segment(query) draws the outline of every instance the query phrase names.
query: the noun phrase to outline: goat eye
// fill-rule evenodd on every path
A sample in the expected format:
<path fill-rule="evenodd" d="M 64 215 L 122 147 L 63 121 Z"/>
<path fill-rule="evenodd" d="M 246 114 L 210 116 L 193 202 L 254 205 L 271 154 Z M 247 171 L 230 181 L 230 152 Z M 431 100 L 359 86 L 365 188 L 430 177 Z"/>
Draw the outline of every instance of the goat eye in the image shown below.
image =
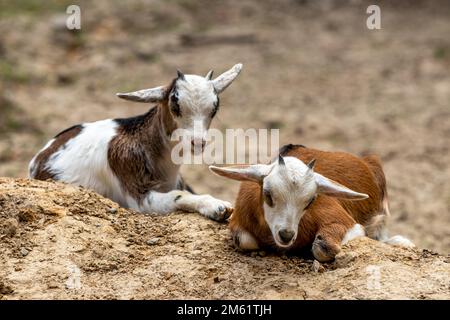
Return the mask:
<path fill-rule="evenodd" d="M 178 101 L 178 96 L 177 92 L 173 92 L 170 97 L 170 108 L 173 114 L 177 117 L 181 117 L 181 112 L 180 107 Z"/>
<path fill-rule="evenodd" d="M 272 197 L 269 191 L 265 190 L 264 189 L 263 194 L 264 200 L 269 207 L 273 207 L 274 206 Z"/>
<path fill-rule="evenodd" d="M 181 113 L 180 108 L 178 104 L 179 103 L 173 102 L 171 106 L 171 110 L 175 116 L 180 117 L 181 117 Z"/>
<path fill-rule="evenodd" d="M 217 98 L 217 100 L 214 104 L 214 108 L 211 114 L 211 118 L 213 118 L 216 114 L 219 108 L 219 98 Z"/>
<path fill-rule="evenodd" d="M 308 203 L 306 207 L 303 209 L 305 210 L 309 208 L 312 204 L 316 198 L 315 195 Z"/>

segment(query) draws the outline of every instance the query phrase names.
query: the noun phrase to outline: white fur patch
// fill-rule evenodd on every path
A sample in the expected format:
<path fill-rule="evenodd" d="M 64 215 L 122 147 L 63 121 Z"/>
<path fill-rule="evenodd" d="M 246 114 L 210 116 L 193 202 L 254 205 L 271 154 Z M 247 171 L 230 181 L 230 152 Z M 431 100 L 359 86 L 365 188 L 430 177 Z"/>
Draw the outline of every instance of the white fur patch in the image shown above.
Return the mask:
<path fill-rule="evenodd" d="M 186 134 L 190 136 L 194 139 L 201 140 L 205 139 L 207 135 L 207 131 L 211 122 L 211 116 L 218 98 L 211 82 L 203 77 L 195 75 L 185 75 L 184 80 L 180 79 L 176 81 L 176 89 L 178 97 L 178 104 L 180 108 L 181 117 L 175 117 L 174 119 L 180 129 L 186 130 Z"/>
<path fill-rule="evenodd" d="M 111 140 L 116 134 L 117 123 L 109 119 L 91 123 L 83 124 L 83 130 L 76 136 L 70 140 L 61 148 L 50 157 L 45 168 L 55 175 L 55 179 L 94 190 L 98 193 L 113 200 L 124 206 L 128 206 L 127 199 L 121 188 L 119 181 L 110 168 L 108 161 L 108 147 Z"/>
<path fill-rule="evenodd" d="M 408 239 L 402 236 L 398 235 L 397 235 L 388 239 L 383 241 L 383 242 L 391 245 L 404 247 L 411 248 L 415 247 L 414 243 Z"/>
<path fill-rule="evenodd" d="M 144 199 L 142 205 L 138 206 L 137 210 L 141 212 L 150 213 L 167 214 L 177 210 L 177 204 L 178 204 L 175 200 L 177 195 L 184 196 L 185 199 L 192 195 L 184 191 L 174 190 L 167 193 L 163 193 L 154 191 L 150 191 Z M 194 212 L 193 208 L 190 209 Z"/>
<path fill-rule="evenodd" d="M 297 231 L 299 223 L 304 213 L 304 209 L 308 203 L 316 193 L 316 185 L 313 173 L 303 162 L 294 157 L 283 157 L 284 165 L 277 164 L 270 166 L 266 165 L 266 171 L 271 172 L 263 179 L 263 190 L 269 190 L 274 205 L 270 206 L 264 201 L 264 216 L 267 223 L 278 246 L 284 246 L 279 239 L 278 232 L 282 229 Z M 265 170 L 258 170 L 262 172 Z"/>
<path fill-rule="evenodd" d="M 248 232 L 243 230 L 240 230 L 236 232 L 236 237 L 240 238 L 239 239 L 239 249 L 244 250 L 255 250 L 259 249 L 258 243 L 257 242 L 255 238 L 249 233 Z"/>
<path fill-rule="evenodd" d="M 352 228 L 348 230 L 343 239 L 341 243 L 343 245 L 356 238 L 363 237 L 366 235 L 365 231 L 363 226 L 359 224 L 355 224 Z"/>

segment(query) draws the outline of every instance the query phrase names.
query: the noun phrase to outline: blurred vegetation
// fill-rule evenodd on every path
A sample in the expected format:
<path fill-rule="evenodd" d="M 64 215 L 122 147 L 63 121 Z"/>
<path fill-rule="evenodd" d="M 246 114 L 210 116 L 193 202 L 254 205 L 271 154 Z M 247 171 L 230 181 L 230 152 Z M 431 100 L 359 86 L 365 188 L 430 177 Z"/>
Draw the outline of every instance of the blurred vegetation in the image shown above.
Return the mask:
<path fill-rule="evenodd" d="M 445 60 L 450 59 L 450 46 L 440 46 L 434 49 L 434 56 L 436 59 Z"/>
<path fill-rule="evenodd" d="M 19 67 L 14 65 L 8 61 L 6 60 L 0 60 L 0 81 L 8 82 L 21 83 L 27 83 L 30 79 L 30 75 L 22 69 Z"/>
<path fill-rule="evenodd" d="M 73 2 L 68 0 L 44 0 L 46 1 L 38 0 L 0 0 L 0 17 L 19 15 L 40 15 L 49 12 L 60 11 L 65 12 L 65 8 Z"/>
<path fill-rule="evenodd" d="M 13 101 L 6 97 L 4 93 L 0 92 L 0 136 L 10 135 L 16 132 L 21 132 L 26 131 L 36 133 L 41 133 L 41 131 L 31 120 L 27 115 L 25 111 L 15 104 Z"/>

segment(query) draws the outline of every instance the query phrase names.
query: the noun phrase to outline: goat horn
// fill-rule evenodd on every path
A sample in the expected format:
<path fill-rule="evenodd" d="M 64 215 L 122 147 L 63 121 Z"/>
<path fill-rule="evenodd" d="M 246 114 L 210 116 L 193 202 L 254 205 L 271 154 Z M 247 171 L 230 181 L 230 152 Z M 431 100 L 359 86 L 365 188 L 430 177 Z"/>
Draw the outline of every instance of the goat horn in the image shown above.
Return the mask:
<path fill-rule="evenodd" d="M 211 80 L 213 75 L 213 70 L 210 70 L 205 77 L 207 80 Z"/>
<path fill-rule="evenodd" d="M 185 80 L 185 77 L 183 73 L 178 69 L 177 70 L 177 78 L 183 80 Z"/>
<path fill-rule="evenodd" d="M 316 162 L 316 159 L 314 159 L 310 161 L 307 165 L 310 170 L 313 170 Z"/>

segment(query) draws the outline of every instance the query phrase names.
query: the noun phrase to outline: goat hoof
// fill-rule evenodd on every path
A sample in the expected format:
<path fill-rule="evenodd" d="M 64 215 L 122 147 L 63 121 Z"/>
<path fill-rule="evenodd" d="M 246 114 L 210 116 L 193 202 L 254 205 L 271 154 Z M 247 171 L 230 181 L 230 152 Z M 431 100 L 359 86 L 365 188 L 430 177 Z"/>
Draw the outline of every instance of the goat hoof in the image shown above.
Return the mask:
<path fill-rule="evenodd" d="M 336 254 L 340 252 L 340 248 L 339 246 L 324 240 L 322 236 L 318 235 L 313 243 L 312 248 L 312 252 L 315 258 L 320 262 L 328 262 L 334 260 Z"/>
<path fill-rule="evenodd" d="M 233 208 L 229 208 L 221 205 L 216 211 L 214 216 L 211 218 L 214 220 L 220 222 L 227 220 L 231 215 L 234 209 Z"/>
<path fill-rule="evenodd" d="M 230 207 L 232 208 L 227 208 L 225 214 L 225 220 L 229 218 L 232 214 L 234 212 L 234 208 Z"/>
<path fill-rule="evenodd" d="M 233 211 L 232 205 L 228 202 L 216 199 L 212 197 L 208 196 L 202 203 L 202 205 L 199 210 L 201 214 L 213 220 L 220 222 L 224 221 L 229 218 Z"/>

